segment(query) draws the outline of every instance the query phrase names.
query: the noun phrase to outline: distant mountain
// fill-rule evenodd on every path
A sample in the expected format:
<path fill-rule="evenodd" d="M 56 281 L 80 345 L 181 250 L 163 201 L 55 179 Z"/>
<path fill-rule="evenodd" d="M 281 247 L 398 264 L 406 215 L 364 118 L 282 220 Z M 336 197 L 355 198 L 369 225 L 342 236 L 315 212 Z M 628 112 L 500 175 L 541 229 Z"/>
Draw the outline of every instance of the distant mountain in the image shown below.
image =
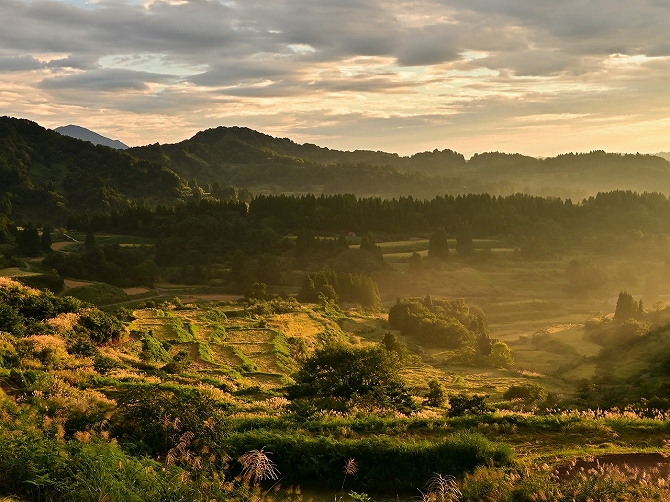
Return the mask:
<path fill-rule="evenodd" d="M 661 157 L 669 161 L 670 161 L 670 152 L 660 152 L 656 154 L 656 156 Z"/>
<path fill-rule="evenodd" d="M 436 195 L 487 192 L 495 195 L 513 193 L 521 188 L 502 183 L 461 176 L 467 174 L 465 157 L 449 150 L 430 152 L 411 157 L 400 157 L 396 154 L 367 151 L 346 152 L 319 147 L 311 144 L 300 145 L 286 138 L 275 138 L 246 128 L 234 127 L 221 127 L 197 133 L 194 137 L 176 144 L 159 144 L 130 148 L 127 152 L 136 157 L 165 165 L 190 182 L 195 181 L 201 187 L 218 184 L 246 188 L 258 194 L 297 193 L 343 193 L 364 196 L 397 197 L 410 195 L 429 199 Z M 420 167 L 434 167 L 430 174 Z"/>
<path fill-rule="evenodd" d="M 86 128 L 75 125 L 68 125 L 55 128 L 54 131 L 64 135 L 93 143 L 95 145 L 102 145 L 117 149 L 124 150 L 130 148 L 120 141 L 108 138 Z"/>
<path fill-rule="evenodd" d="M 13 220 L 63 224 L 71 212 L 106 212 L 144 203 L 168 205 L 204 197 L 226 198 L 234 187 L 258 194 L 349 194 L 387 198 L 413 197 L 417 199 L 430 199 L 436 196 L 487 193 L 494 196 L 523 192 L 533 195 L 569 197 L 576 201 L 597 193 L 618 190 L 670 193 L 670 162 L 658 156 L 614 154 L 598 151 L 539 159 L 522 155 L 491 152 L 477 154 L 468 160 L 453 150 L 435 150 L 404 157 L 390 153 L 359 150 L 351 152 L 333 150 L 310 144 L 301 145 L 285 138 L 277 138 L 245 128 L 236 127 L 208 129 L 178 144 L 156 144 L 119 151 L 56 133 L 27 120 L 0 116 L 0 212 L 11 208 Z"/>
<path fill-rule="evenodd" d="M 185 183 L 172 171 L 159 164 L 134 158 L 121 151 L 62 135 L 24 119 L 0 117 L 0 200 L 6 212 L 10 207 L 12 219 L 20 221 L 46 222 L 63 225 L 71 211 L 107 212 L 115 208 L 123 208 L 145 201 L 150 204 L 172 204 L 188 190 Z"/>
<path fill-rule="evenodd" d="M 217 183 L 247 188 L 260 193 L 296 192 L 329 193 L 350 193 L 365 195 L 431 197 L 435 195 L 486 192 L 496 195 L 522 191 L 533 194 L 561 196 L 577 199 L 603 191 L 619 190 L 656 191 L 670 194 L 670 161 L 657 156 L 615 154 L 598 151 L 582 154 L 568 154 L 542 159 L 516 154 L 489 152 L 478 154 L 467 160 L 460 154 L 451 150 L 434 150 L 403 157 L 392 153 L 359 150 L 351 152 L 334 150 L 310 144 L 300 145 L 287 138 L 276 138 L 247 128 L 235 127 L 219 127 L 200 132 L 191 138 L 176 144 L 156 144 L 128 149 L 129 153 L 137 157 L 166 165 L 185 179 L 194 180 L 202 185 Z"/>

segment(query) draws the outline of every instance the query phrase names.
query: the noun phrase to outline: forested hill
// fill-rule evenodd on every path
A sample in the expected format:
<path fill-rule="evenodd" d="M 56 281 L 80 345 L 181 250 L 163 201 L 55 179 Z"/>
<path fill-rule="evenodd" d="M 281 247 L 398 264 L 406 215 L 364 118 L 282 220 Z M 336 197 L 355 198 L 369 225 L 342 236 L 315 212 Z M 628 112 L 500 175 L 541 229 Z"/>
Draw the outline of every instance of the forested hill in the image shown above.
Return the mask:
<path fill-rule="evenodd" d="M 106 212 L 113 208 L 121 209 L 136 203 L 172 205 L 191 196 L 202 197 L 208 194 L 225 199 L 230 187 L 245 188 L 257 194 L 305 193 L 328 194 L 344 193 L 391 199 L 410 195 L 420 199 L 431 199 L 437 196 L 482 193 L 501 195 L 523 192 L 533 195 L 554 196 L 579 200 L 592 194 L 620 189 L 670 194 L 670 161 L 655 156 L 610 154 L 600 151 L 583 154 L 568 154 L 546 159 L 537 159 L 517 154 L 483 153 L 466 160 L 462 155 L 450 150 L 426 152 L 407 157 L 381 152 L 364 151 L 344 152 L 274 137 L 240 127 L 208 129 L 179 144 L 156 144 L 120 151 L 61 135 L 27 120 L 0 116 L 0 211 L 18 221 L 48 221 L 62 224 L 71 211 Z"/>
<path fill-rule="evenodd" d="M 602 191 L 628 189 L 640 192 L 659 191 L 670 194 L 670 162 L 658 156 L 633 154 L 624 155 L 595 151 L 584 154 L 568 154 L 542 159 L 522 155 L 493 152 L 478 154 L 467 160 L 460 154 L 451 150 L 436 150 L 403 157 L 391 153 L 360 150 L 351 152 L 334 150 L 310 144 L 300 145 L 286 138 L 276 138 L 243 127 L 219 127 L 200 132 L 190 139 L 176 144 L 152 145 L 130 149 L 136 157 L 165 164 L 186 179 L 196 179 L 200 184 L 218 182 L 239 186 L 266 193 L 275 193 L 283 191 L 299 192 L 354 193 L 358 195 L 409 195 L 430 197 L 448 192 L 452 194 L 484 191 L 495 194 L 523 191 L 537 194 L 579 198 Z"/>
<path fill-rule="evenodd" d="M 145 200 L 149 203 L 173 203 L 185 188 L 184 182 L 172 171 L 156 163 L 137 159 L 114 149 L 62 135 L 46 129 L 31 121 L 7 117 L 0 117 L 0 190 L 1 212 L 12 215 L 13 219 L 58 222 L 64 222 L 69 210 L 107 211 L 112 208 L 123 208 L 133 201 Z"/>

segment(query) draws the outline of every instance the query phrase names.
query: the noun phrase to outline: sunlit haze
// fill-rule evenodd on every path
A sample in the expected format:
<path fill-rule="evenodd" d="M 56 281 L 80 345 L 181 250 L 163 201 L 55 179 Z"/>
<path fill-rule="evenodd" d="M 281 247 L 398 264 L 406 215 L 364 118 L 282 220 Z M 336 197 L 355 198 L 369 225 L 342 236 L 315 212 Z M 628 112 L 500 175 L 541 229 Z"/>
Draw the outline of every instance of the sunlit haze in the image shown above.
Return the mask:
<path fill-rule="evenodd" d="M 48 128 L 76 124 L 131 145 L 182 141 L 200 130 L 221 125 L 250 127 L 268 134 L 339 149 L 373 149 L 408 154 L 426 150 L 450 148 L 469 156 L 476 152 L 499 151 L 541 156 L 594 150 L 651 153 L 670 150 L 670 3 L 663 0 L 567 0 L 559 2 L 528 0 L 447 0 L 425 1 L 348 0 L 171 0 L 3 0 L 0 4 L 0 114 L 31 119 Z"/>

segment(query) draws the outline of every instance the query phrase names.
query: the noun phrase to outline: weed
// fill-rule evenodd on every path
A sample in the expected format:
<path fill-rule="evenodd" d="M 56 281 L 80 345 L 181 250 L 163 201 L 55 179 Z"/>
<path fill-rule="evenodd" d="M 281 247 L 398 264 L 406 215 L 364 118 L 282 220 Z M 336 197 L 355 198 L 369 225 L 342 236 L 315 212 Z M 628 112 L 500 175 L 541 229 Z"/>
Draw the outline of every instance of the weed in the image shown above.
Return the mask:
<path fill-rule="evenodd" d="M 265 452 L 264 447 L 259 450 L 254 450 L 248 451 L 238 458 L 238 462 L 242 465 L 241 481 L 248 486 L 253 483 L 255 485 L 264 480 L 274 480 L 278 479 L 279 472 L 274 463 L 268 456 L 271 452 Z"/>
<path fill-rule="evenodd" d="M 421 492 L 423 502 L 456 502 L 461 500 L 462 494 L 454 477 L 449 475 L 445 476 L 439 473 L 435 473 L 427 483 L 425 493 Z"/>

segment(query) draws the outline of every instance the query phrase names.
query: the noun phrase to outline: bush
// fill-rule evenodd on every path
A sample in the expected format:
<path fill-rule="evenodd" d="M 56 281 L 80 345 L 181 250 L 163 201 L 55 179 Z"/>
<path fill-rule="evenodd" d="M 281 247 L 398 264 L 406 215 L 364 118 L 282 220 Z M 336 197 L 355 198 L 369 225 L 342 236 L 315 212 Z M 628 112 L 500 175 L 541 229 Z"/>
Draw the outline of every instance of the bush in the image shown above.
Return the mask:
<path fill-rule="evenodd" d="M 156 338 L 150 333 L 145 333 L 141 340 L 142 349 L 140 356 L 143 361 L 150 363 L 156 363 L 160 362 L 165 363 L 169 362 L 171 358 L 168 352 L 162 342 Z"/>
<path fill-rule="evenodd" d="M 117 408 L 111 419 L 113 433 L 128 447 L 153 456 L 164 456 L 179 444 L 180 439 L 185 432 L 193 433 L 194 437 L 190 444 L 191 448 L 198 451 L 205 446 L 214 451 L 224 432 L 222 409 L 210 398 L 205 396 L 194 389 L 173 389 L 159 385 L 133 387 L 119 397 Z"/>
<path fill-rule="evenodd" d="M 356 348 L 339 345 L 329 345 L 316 351 L 313 356 L 307 359 L 295 377 L 295 384 L 288 389 L 288 398 L 295 401 L 300 400 L 312 406 L 317 410 L 324 409 L 346 410 L 355 405 L 370 408 L 395 409 L 406 413 L 412 411 L 415 407 L 402 379 L 399 374 L 399 362 L 397 356 L 381 347 Z M 305 410 L 304 404 L 299 408 Z"/>
<path fill-rule="evenodd" d="M 95 308 L 81 310 L 78 322 L 74 330 L 87 336 L 94 342 L 99 344 L 119 341 L 125 336 L 126 332 L 123 323 L 116 318 Z"/>
<path fill-rule="evenodd" d="M 107 284 L 92 284 L 92 285 L 73 288 L 67 291 L 67 295 L 78 299 L 82 301 L 96 305 L 105 305 L 127 301 L 131 298 L 121 289 Z"/>
<path fill-rule="evenodd" d="M 507 391 L 503 394 L 503 398 L 508 400 L 517 399 L 521 399 L 527 403 L 531 403 L 543 400 L 547 397 L 548 393 L 543 387 L 536 383 L 527 383 L 529 384 L 514 385 L 510 386 Z"/>
<path fill-rule="evenodd" d="M 42 274 L 30 276 L 25 276 L 17 278 L 18 281 L 30 287 L 38 289 L 47 290 L 57 294 L 63 290 L 64 286 L 64 279 L 60 276 L 54 273 L 49 273 L 47 274 Z"/>
<path fill-rule="evenodd" d="M 472 395 L 471 397 L 461 393 L 457 395 L 449 396 L 449 416 L 453 417 L 457 417 L 465 415 L 480 415 L 486 413 L 491 412 L 492 408 L 485 403 L 485 398 L 489 396 Z"/>

